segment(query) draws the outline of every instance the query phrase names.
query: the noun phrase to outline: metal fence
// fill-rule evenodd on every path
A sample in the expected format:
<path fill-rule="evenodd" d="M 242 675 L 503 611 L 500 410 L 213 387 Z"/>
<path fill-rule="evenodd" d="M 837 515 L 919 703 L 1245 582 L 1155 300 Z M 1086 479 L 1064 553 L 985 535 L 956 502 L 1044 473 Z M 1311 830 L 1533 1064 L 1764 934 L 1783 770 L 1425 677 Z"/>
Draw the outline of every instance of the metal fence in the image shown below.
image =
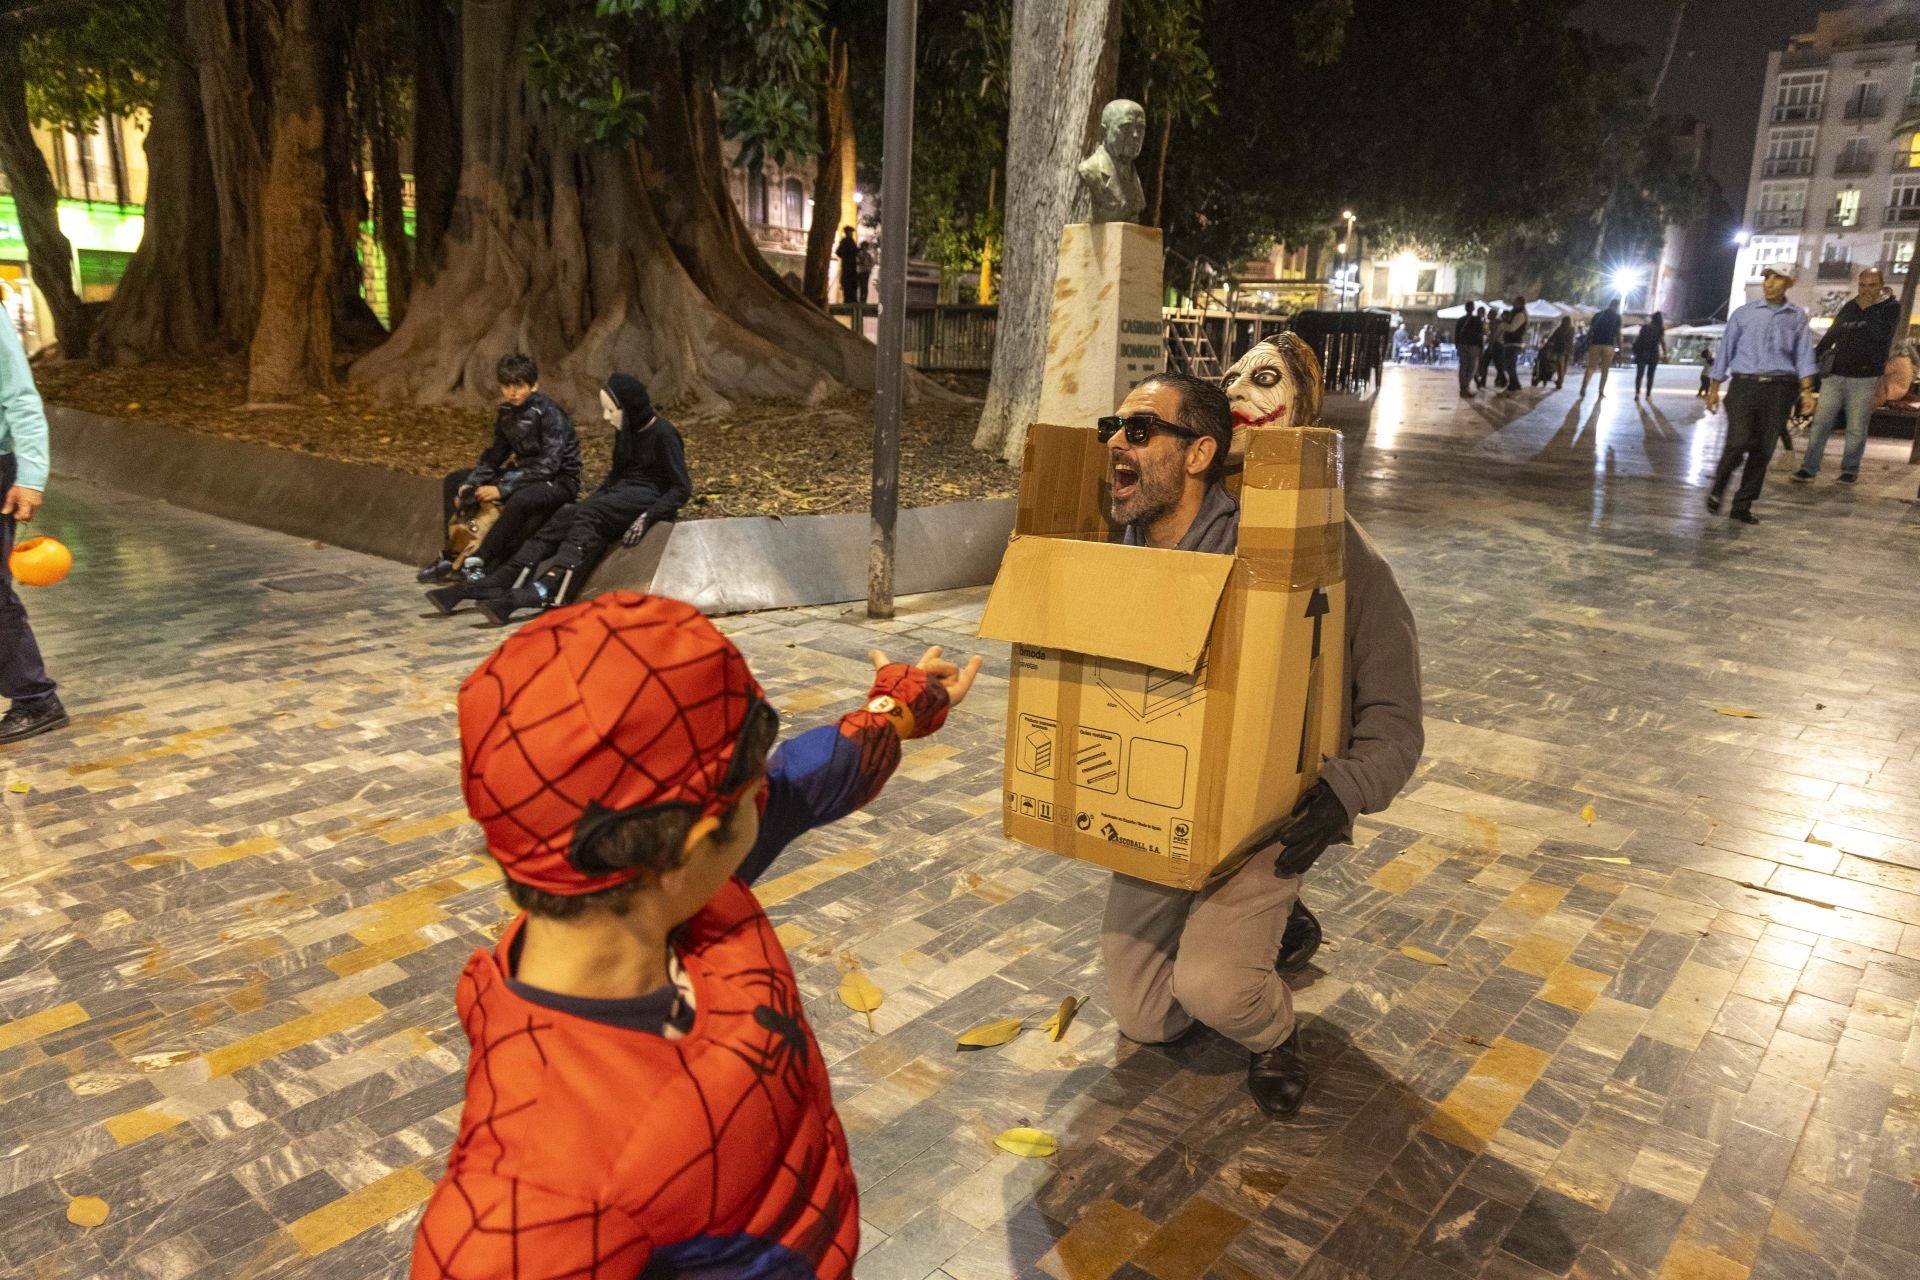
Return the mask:
<path fill-rule="evenodd" d="M 909 304 L 906 311 L 905 362 L 923 370 L 984 373 L 990 371 L 997 331 L 998 307 L 994 305 L 942 304 Z M 840 323 L 854 328 L 856 312 L 860 329 L 870 337 L 879 312 L 878 305 L 839 304 L 829 307 L 830 314 Z"/>

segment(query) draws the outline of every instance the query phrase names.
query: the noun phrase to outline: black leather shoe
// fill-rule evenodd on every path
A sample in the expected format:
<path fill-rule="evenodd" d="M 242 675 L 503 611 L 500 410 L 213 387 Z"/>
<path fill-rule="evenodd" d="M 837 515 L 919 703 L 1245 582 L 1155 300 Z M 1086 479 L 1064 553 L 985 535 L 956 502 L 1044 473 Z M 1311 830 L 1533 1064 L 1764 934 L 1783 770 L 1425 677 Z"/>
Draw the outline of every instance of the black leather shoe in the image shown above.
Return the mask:
<path fill-rule="evenodd" d="M 479 609 L 494 625 L 505 625 L 514 613 L 523 610 L 543 610 L 546 606 L 546 599 L 532 584 L 505 591 L 480 602 Z"/>
<path fill-rule="evenodd" d="M 1721 510 L 1722 500 L 1718 494 L 1709 494 L 1705 501 L 1706 509 L 1711 513 L 1717 514 Z"/>
<path fill-rule="evenodd" d="M 1288 918 L 1275 967 L 1280 974 L 1289 975 L 1302 971 L 1311 961 L 1322 941 L 1322 929 L 1317 919 L 1301 900 L 1296 899 Z"/>
<path fill-rule="evenodd" d="M 1761 522 L 1761 518 L 1748 511 L 1734 510 L 1729 518 L 1739 522 L 1750 525 L 1756 525 Z"/>
<path fill-rule="evenodd" d="M 1804 467 L 1802 467 L 1794 472 L 1790 477 L 1790 480 L 1797 483 L 1806 483 L 1811 481 L 1816 477 Z"/>
<path fill-rule="evenodd" d="M 441 614 L 451 616 L 462 602 L 492 599 L 507 594 L 519 572 L 510 566 L 502 566 L 477 581 L 456 580 L 453 584 L 425 592 L 426 597 Z"/>
<path fill-rule="evenodd" d="M 1281 1118 L 1290 1118 L 1299 1111 L 1308 1087 L 1308 1071 L 1299 1053 L 1297 1029 L 1288 1039 L 1266 1052 L 1254 1054 L 1248 1072 L 1248 1087 L 1255 1103 L 1267 1114 Z"/>
<path fill-rule="evenodd" d="M 19 742 L 64 727 L 70 723 L 70 717 L 56 696 L 34 705 L 26 706 L 16 703 L 0 719 L 0 744 Z"/>
<path fill-rule="evenodd" d="M 1857 483 L 1858 478 L 1857 474 L 1842 473 L 1839 477 L 1839 482 L 1847 484 L 1852 484 Z"/>

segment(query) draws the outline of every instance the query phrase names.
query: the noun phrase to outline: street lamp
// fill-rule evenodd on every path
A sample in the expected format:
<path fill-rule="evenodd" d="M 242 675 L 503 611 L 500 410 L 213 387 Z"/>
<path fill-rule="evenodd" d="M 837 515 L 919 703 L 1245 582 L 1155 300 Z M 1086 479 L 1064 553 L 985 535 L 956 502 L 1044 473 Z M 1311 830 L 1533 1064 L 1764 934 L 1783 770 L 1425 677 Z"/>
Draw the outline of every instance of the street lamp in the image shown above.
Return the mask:
<path fill-rule="evenodd" d="M 1733 237 L 1733 243 L 1737 245 L 1744 245 L 1750 240 L 1750 233 L 1744 229 L 1739 229 L 1734 232 Z"/>
<path fill-rule="evenodd" d="M 1611 282 L 1614 289 L 1621 297 L 1622 309 L 1626 309 L 1632 292 L 1640 286 L 1643 280 L 1643 275 L 1639 268 L 1623 265 L 1614 269 L 1611 274 Z"/>

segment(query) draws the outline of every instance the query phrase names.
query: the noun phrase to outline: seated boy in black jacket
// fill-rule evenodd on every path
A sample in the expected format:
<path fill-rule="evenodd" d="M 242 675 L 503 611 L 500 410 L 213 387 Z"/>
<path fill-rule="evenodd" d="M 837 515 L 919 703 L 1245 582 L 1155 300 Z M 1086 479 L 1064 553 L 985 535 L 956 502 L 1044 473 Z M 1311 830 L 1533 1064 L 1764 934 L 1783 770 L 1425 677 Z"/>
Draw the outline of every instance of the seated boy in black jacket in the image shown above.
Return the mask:
<path fill-rule="evenodd" d="M 474 502 L 501 501 L 500 516 L 477 546 L 457 565 L 452 550 L 444 547 L 439 558 L 418 573 L 421 582 L 444 582 L 458 573 L 467 583 L 480 580 L 489 565 L 498 565 L 556 510 L 577 498 L 581 479 L 581 454 L 573 423 L 562 407 L 539 389 L 536 361 L 522 353 L 502 357 L 496 368 L 502 400 L 496 411 L 492 443 L 473 468 L 449 473 L 443 481 L 443 528 L 451 527 L 456 511 L 470 508 Z"/>
<path fill-rule="evenodd" d="M 441 612 L 450 614 L 463 600 L 476 600 L 492 621 L 504 624 L 516 610 L 544 609 L 568 602 L 616 537 L 626 546 L 636 545 L 649 527 L 673 519 L 692 492 L 682 440 L 673 424 L 654 412 L 646 386 L 628 374 L 610 375 L 600 394 L 604 418 L 616 431 L 613 459 L 606 479 L 587 499 L 560 509 L 502 565 L 479 579 L 428 592 L 428 598 Z M 548 561 L 545 571 L 535 576 L 543 561 Z"/>

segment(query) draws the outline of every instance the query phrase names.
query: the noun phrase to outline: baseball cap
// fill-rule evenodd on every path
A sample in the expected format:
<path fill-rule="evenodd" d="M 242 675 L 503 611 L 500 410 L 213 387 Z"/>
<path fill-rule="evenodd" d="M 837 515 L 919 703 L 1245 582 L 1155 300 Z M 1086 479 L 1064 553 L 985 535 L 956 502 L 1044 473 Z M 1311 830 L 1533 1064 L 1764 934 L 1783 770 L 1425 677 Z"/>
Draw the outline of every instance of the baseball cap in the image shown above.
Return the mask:
<path fill-rule="evenodd" d="M 618 591 L 544 614 L 507 639 L 461 686 L 458 698 L 463 790 L 470 814 L 485 832 L 487 849 L 511 880 L 549 893 L 574 896 L 610 887 L 639 875 L 639 869 L 607 867 L 593 860 L 587 837 L 614 818 L 677 805 L 695 816 L 717 817 L 757 775 L 741 777 L 734 756 L 751 720 L 775 715 L 737 649 L 693 606 L 663 597 Z"/>
<path fill-rule="evenodd" d="M 1790 282 L 1796 278 L 1794 264 L 1790 263 L 1772 264 L 1764 267 L 1761 273 L 1763 278 L 1769 275 L 1778 276 Z"/>

